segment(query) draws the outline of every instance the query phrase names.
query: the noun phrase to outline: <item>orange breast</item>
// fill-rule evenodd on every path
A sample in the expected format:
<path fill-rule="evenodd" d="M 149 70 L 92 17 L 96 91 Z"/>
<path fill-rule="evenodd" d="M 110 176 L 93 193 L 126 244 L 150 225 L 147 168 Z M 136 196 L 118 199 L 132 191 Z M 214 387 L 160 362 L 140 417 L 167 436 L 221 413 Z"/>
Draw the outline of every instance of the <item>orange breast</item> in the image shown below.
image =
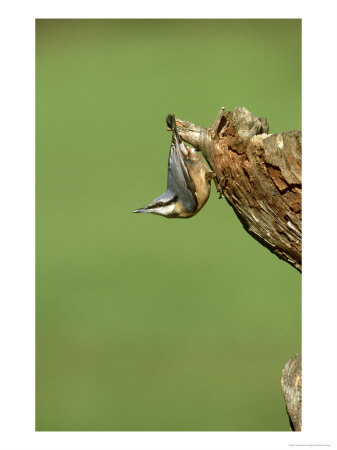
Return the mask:
<path fill-rule="evenodd" d="M 199 211 L 201 209 L 208 199 L 210 194 L 210 186 L 211 188 L 210 179 L 205 175 L 210 171 L 202 160 L 198 164 L 189 167 L 189 172 L 192 179 L 195 185 L 198 202 L 198 206 L 197 210 Z"/>

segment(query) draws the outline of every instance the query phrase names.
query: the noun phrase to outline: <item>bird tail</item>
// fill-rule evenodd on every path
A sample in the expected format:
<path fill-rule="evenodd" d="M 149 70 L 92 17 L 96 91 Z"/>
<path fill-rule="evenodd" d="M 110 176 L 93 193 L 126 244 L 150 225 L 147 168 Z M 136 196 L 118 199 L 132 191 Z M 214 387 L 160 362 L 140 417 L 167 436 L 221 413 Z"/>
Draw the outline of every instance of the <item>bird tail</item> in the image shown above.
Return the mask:
<path fill-rule="evenodd" d="M 176 122 L 174 114 L 168 114 L 166 118 L 166 122 L 168 127 L 172 130 L 173 134 L 175 137 L 178 143 L 181 143 L 182 141 L 180 137 L 177 129 Z"/>

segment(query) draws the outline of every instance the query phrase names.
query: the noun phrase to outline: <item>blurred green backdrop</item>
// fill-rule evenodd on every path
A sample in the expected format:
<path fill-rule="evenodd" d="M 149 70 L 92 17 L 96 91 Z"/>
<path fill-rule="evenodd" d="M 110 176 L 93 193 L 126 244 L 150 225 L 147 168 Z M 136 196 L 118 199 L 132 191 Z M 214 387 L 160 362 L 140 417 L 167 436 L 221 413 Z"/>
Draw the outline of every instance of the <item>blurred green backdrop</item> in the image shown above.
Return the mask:
<path fill-rule="evenodd" d="M 165 190 L 171 133 L 166 131 L 165 116 L 169 113 L 204 126 L 212 124 L 221 106 L 227 109 L 245 105 L 255 115 L 268 117 L 271 133 L 301 128 L 301 20 L 36 20 L 36 225 L 37 294 L 36 313 L 36 430 L 289 430 L 280 384 L 281 368 L 290 357 L 301 350 L 301 281 L 299 272 L 272 254 L 247 234 L 224 199 L 219 200 L 213 185 L 210 201 L 197 216 L 189 220 L 167 219 L 157 216 L 132 214 L 131 210 L 145 205 Z"/>

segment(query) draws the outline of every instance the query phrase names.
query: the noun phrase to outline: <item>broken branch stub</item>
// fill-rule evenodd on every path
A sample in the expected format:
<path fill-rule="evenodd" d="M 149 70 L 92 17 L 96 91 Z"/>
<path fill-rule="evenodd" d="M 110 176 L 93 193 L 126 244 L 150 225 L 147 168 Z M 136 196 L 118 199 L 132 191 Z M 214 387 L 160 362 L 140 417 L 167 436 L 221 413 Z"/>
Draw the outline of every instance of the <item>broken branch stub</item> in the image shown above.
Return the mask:
<path fill-rule="evenodd" d="M 301 132 L 296 130 L 275 134 L 268 134 L 269 127 L 266 119 L 253 116 L 246 108 L 239 107 L 232 111 L 221 109 L 213 126 L 208 129 L 180 119 L 176 119 L 179 133 L 183 139 L 201 152 L 216 175 L 215 183 L 220 195 L 225 197 L 234 210 L 247 232 L 279 257 L 301 271 L 301 221 L 302 217 L 301 196 L 302 192 L 301 179 Z"/>
<path fill-rule="evenodd" d="M 286 408 L 288 415 L 290 424 L 292 431 L 302 431 L 302 368 L 301 355 L 297 354 L 288 361 L 282 371 L 281 383 L 282 389 L 286 404 Z"/>

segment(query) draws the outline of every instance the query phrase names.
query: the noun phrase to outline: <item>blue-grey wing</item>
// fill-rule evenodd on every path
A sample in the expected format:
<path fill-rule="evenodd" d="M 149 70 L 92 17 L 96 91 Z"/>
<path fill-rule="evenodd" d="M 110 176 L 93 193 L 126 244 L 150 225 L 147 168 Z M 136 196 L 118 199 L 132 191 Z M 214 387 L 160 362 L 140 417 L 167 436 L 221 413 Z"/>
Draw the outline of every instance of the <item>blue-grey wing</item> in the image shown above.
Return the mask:
<path fill-rule="evenodd" d="M 168 167 L 167 189 L 172 192 L 176 193 L 178 195 L 178 199 L 183 203 L 187 212 L 194 212 L 197 208 L 197 199 L 195 193 L 195 186 L 190 176 L 185 164 L 184 159 L 185 158 L 178 145 L 184 145 L 178 143 L 174 138 L 172 141 L 169 158 Z"/>

